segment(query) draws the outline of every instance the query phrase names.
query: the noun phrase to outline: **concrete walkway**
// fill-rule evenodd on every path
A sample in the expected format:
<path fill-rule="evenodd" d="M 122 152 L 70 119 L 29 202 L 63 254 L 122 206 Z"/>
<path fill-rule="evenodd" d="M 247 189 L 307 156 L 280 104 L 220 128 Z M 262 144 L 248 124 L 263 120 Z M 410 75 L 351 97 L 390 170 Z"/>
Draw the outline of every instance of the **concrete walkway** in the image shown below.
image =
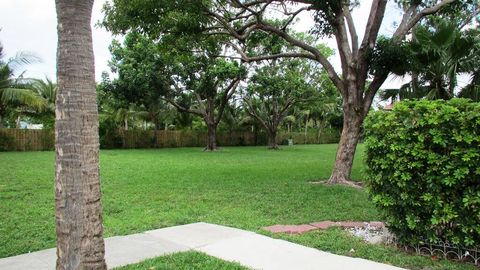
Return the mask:
<path fill-rule="evenodd" d="M 362 259 L 336 255 L 282 240 L 275 239 L 248 231 L 207 223 L 196 223 L 166 228 L 131 235 L 106 238 L 106 257 L 107 265 L 111 268 L 139 262 L 151 258 L 175 252 L 194 250 L 228 261 L 235 261 L 245 266 L 253 269 L 274 270 L 348 270 L 352 269 L 359 270 L 402 270 L 399 268 Z M 48 270 L 55 269 L 56 252 L 54 248 L 7 258 L 0 259 L 0 270 L 21 270 L 25 269 Z"/>

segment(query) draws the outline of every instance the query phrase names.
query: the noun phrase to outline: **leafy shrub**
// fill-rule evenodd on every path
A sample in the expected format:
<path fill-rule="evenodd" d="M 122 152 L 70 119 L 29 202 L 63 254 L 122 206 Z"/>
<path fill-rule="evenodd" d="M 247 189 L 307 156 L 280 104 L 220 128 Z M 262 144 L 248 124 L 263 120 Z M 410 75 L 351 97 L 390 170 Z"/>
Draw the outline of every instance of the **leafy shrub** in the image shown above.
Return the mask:
<path fill-rule="evenodd" d="M 445 241 L 467 247 L 480 245 L 480 103 L 475 103 L 465 99 L 454 99 L 449 101 L 405 101 L 396 104 L 392 112 L 380 111 L 371 113 L 365 121 L 367 177 L 367 183 L 372 199 L 385 216 L 388 226 L 401 242 L 408 244 L 420 243 L 425 240 L 432 242 Z"/>

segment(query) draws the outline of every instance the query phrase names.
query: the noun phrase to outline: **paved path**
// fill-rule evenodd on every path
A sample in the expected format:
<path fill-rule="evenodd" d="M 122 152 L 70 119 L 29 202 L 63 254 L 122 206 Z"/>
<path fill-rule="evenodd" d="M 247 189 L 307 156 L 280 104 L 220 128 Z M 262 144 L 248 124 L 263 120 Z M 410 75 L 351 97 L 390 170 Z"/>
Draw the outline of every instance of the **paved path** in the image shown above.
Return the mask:
<path fill-rule="evenodd" d="M 111 268 L 139 262 L 149 258 L 155 257 L 170 253 L 192 250 L 196 250 L 227 261 L 235 261 L 252 269 L 275 270 L 375 270 L 402 270 L 399 268 L 362 259 L 336 255 L 282 240 L 275 239 L 248 231 L 207 223 L 195 223 L 186 225 L 165 228 L 132 235 L 111 237 L 106 239 L 106 257 L 107 265 Z M 21 270 L 25 269 L 48 270 L 54 269 L 56 257 L 54 248 L 7 258 L 0 259 L 0 270 Z"/>

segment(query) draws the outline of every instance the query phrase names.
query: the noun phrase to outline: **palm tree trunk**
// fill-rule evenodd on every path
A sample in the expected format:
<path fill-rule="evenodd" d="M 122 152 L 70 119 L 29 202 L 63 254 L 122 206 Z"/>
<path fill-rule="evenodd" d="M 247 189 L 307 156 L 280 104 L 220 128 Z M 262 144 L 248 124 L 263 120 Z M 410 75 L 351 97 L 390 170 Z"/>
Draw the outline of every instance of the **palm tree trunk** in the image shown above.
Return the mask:
<path fill-rule="evenodd" d="M 106 269 L 102 221 L 101 197 L 99 175 L 99 153 L 98 116 L 96 100 L 94 65 L 91 28 L 90 24 L 93 0 L 56 0 L 58 27 L 57 77 L 58 87 L 56 102 L 55 144 L 56 154 L 55 179 L 55 196 L 57 248 L 57 260 L 56 269 Z"/>

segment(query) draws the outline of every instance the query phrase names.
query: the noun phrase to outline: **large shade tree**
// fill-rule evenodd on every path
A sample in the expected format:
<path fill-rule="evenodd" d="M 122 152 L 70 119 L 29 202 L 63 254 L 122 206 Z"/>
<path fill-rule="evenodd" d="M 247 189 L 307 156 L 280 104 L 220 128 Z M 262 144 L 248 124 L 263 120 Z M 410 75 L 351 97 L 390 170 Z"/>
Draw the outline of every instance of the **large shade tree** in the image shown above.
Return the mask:
<path fill-rule="evenodd" d="M 343 127 L 333 171 L 328 183 L 352 184 L 349 180 L 356 148 L 358 142 L 362 124 L 371 106 L 375 94 L 391 72 L 399 72 L 399 64 L 402 60 L 397 57 L 395 51 L 401 49 L 401 44 L 407 34 L 423 17 L 437 12 L 443 7 L 455 1 L 454 0 L 432 1 L 403 1 L 399 4 L 404 8 L 403 16 L 392 36 L 378 44 L 380 27 L 384 17 L 387 4 L 387 0 L 373 0 L 365 31 L 362 40 L 359 39 L 352 14 L 352 10 L 358 5 L 357 1 L 323 1 L 318 0 L 302 1 L 272 1 L 268 0 L 252 1 L 230 0 L 229 5 L 230 9 L 226 10 L 220 5 L 215 5 L 206 11 L 216 22 L 215 26 L 221 27 L 223 31 L 236 38 L 236 42 L 231 44 L 243 57 L 244 61 L 250 62 L 265 59 L 273 59 L 283 57 L 296 57 L 308 58 L 321 64 L 340 93 L 343 99 L 342 107 L 344 116 Z M 341 62 L 341 74 L 337 74 L 332 64 L 324 53 L 316 47 L 297 38 L 289 33 L 292 24 L 298 16 L 305 12 L 311 12 L 315 17 L 316 24 L 313 30 L 320 35 L 334 37 L 337 44 L 337 49 Z M 243 42 L 250 34 L 258 31 L 266 32 L 282 38 L 294 47 L 291 51 L 282 53 L 265 55 L 247 55 Z M 272 10 L 276 10 L 276 16 L 281 16 L 285 23 L 279 26 L 271 23 L 266 19 Z M 299 5 L 289 5 L 294 3 Z"/>
<path fill-rule="evenodd" d="M 321 89 L 317 89 L 309 77 L 312 67 L 309 63 L 301 59 L 286 59 L 284 60 L 272 61 L 265 63 L 261 66 L 256 68 L 255 72 L 249 80 L 243 96 L 244 105 L 248 113 L 260 123 L 267 133 L 269 149 L 278 149 L 277 139 L 278 129 L 285 117 L 292 108 L 301 104 L 311 102 L 320 94 Z"/>
<path fill-rule="evenodd" d="M 177 44 L 177 40 L 167 37 L 157 39 L 131 31 L 126 35 L 123 45 L 113 42 L 111 49 L 113 57 L 111 62 L 112 70 L 118 73 L 118 79 L 113 81 L 113 91 L 124 100 L 130 100 L 144 106 L 148 109 L 160 105 L 164 101 L 168 102 L 181 112 L 195 115 L 204 120 L 208 132 L 206 150 L 217 150 L 216 131 L 225 109 L 232 98 L 245 72 L 237 60 L 220 57 L 222 53 L 222 43 L 215 39 L 210 39 L 199 41 L 188 39 L 181 45 Z"/>
<path fill-rule="evenodd" d="M 99 147 L 97 106 L 96 99 L 95 84 L 94 61 L 91 26 L 91 16 L 93 4 L 93 0 L 56 0 L 58 41 L 57 56 L 57 76 L 58 90 L 56 102 L 55 143 L 56 160 L 55 173 L 55 206 L 57 245 L 57 269 L 106 269 L 102 221 L 101 194 L 99 176 Z"/>
<path fill-rule="evenodd" d="M 430 15 L 455 2 L 462 4 L 464 1 L 447 0 L 431 1 L 397 1 L 404 11 L 392 36 L 380 46 L 377 42 L 381 25 L 386 11 L 387 0 L 373 0 L 362 40 L 359 39 L 351 11 L 358 5 L 358 1 L 318 0 L 249 0 L 245 1 L 235 0 L 187 1 L 174 1 L 168 2 L 158 1 L 145 3 L 122 0 L 113 0 L 113 4 L 107 4 L 105 10 L 107 15 L 104 23 L 109 29 L 119 31 L 138 30 L 159 36 L 164 30 L 169 32 L 176 31 L 186 34 L 190 32 L 207 35 L 224 35 L 235 39 L 226 42 L 242 56 L 243 61 L 250 62 L 260 60 L 289 57 L 310 59 L 321 64 L 340 93 L 343 99 L 343 111 L 344 117 L 343 128 L 334 167 L 329 183 L 352 184 L 349 180 L 355 151 L 359 138 L 362 123 L 370 108 L 376 93 L 392 71 L 397 68 L 402 59 L 398 59 L 393 52 L 413 27 L 426 16 Z M 316 23 L 314 29 L 319 35 L 334 36 L 341 62 L 341 74 L 337 74 L 332 64 L 320 49 L 288 33 L 298 16 L 307 12 L 314 14 Z M 245 42 L 249 35 L 259 31 L 265 32 L 278 37 L 291 44 L 293 48 L 287 52 L 265 55 L 253 55 L 249 53 Z M 270 22 L 269 15 L 281 19 L 284 23 L 280 25 Z"/>

